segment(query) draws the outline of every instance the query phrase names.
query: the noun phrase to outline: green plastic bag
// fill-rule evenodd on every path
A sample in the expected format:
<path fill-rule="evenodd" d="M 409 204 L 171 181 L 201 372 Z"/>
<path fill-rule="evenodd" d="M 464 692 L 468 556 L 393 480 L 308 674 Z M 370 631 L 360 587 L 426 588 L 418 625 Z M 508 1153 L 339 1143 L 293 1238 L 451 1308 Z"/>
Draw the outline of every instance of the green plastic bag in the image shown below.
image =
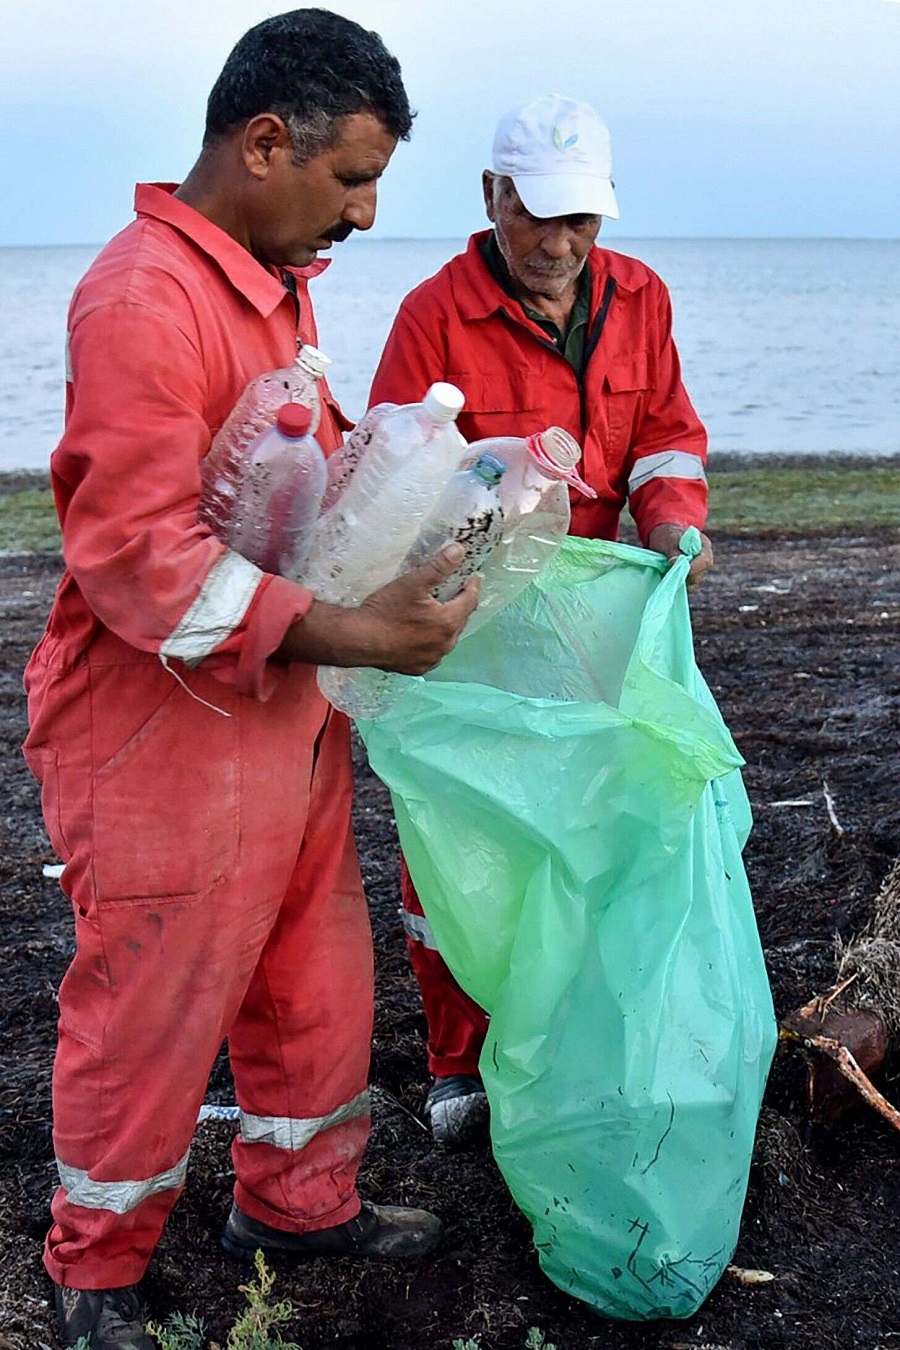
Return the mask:
<path fill-rule="evenodd" d="M 751 820 L 738 769 L 742 761 L 694 661 L 685 583 L 690 559 L 682 556 L 667 570 L 662 556 L 617 544 L 570 539 L 529 589 L 478 632 L 464 639 L 431 677 L 415 682 L 385 717 L 360 725 L 372 765 L 391 790 L 403 849 L 440 951 L 460 984 L 491 1016 L 481 1067 L 490 1102 L 493 1151 L 515 1199 L 531 1222 L 542 1268 L 556 1284 L 609 1316 L 631 1319 L 690 1316 L 705 1298 L 735 1249 L 760 1101 L 777 1037 L 772 1005 L 741 854 Z M 689 531 L 681 548 L 697 549 L 696 531 Z"/>

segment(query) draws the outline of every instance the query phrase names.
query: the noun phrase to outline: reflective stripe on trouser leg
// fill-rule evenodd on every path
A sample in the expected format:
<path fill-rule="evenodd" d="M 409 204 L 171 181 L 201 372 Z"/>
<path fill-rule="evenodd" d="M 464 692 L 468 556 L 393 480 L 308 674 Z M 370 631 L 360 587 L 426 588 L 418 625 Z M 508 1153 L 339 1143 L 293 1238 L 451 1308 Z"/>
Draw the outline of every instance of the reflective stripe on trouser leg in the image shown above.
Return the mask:
<path fill-rule="evenodd" d="M 488 1021 L 486 1014 L 459 986 L 437 949 L 424 940 L 426 934 L 433 938 L 404 859 L 401 863 L 401 895 L 411 963 L 420 991 L 428 1025 L 428 1062 L 430 1072 L 435 1076 L 477 1073 L 479 1057 L 486 1033 Z"/>
<path fill-rule="evenodd" d="M 309 671 L 293 667 L 267 705 L 226 694 L 234 716 L 226 720 L 203 708 L 171 682 L 154 657 L 136 654 L 132 665 L 92 670 L 92 701 L 60 701 L 59 824 L 70 854 L 64 881 L 76 907 L 76 955 L 60 989 L 60 1040 L 54 1071 L 54 1142 L 63 1184 L 54 1197 L 44 1263 L 56 1283 L 79 1288 L 115 1287 L 139 1281 L 180 1190 L 195 1124 L 215 1055 L 239 1010 L 284 901 L 307 816 L 315 741 L 327 711 Z M 91 717 L 101 719 L 106 755 L 96 767 L 89 756 L 99 737 Z M 216 697 L 216 682 L 200 673 L 193 677 L 202 696 Z"/>
<path fill-rule="evenodd" d="M 286 889 L 285 901 L 229 1036 L 229 1046 L 243 1128 L 232 1149 L 236 1175 L 235 1200 L 242 1211 L 259 1222 L 298 1233 L 333 1226 L 354 1217 L 360 1206 L 354 1183 L 370 1129 L 367 1087 L 373 1004 L 373 968 L 370 930 L 350 823 L 349 723 L 341 714 L 333 714 L 320 740 L 304 841 Z"/>

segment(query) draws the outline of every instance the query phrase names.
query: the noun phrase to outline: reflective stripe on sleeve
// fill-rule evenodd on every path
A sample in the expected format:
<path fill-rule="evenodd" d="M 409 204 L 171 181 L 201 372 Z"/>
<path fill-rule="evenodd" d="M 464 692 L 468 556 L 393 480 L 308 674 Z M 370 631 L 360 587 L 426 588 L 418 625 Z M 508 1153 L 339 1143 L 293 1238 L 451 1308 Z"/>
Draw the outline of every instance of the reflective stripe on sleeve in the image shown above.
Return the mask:
<path fill-rule="evenodd" d="M 73 381 L 73 374 L 71 356 L 71 336 L 67 332 L 65 340 L 64 356 L 65 366 L 65 380 L 70 383 Z"/>
<path fill-rule="evenodd" d="M 325 1116 L 312 1118 L 268 1117 L 257 1116 L 241 1111 L 240 1116 L 242 1141 L 249 1144 L 264 1143 L 283 1150 L 297 1151 L 303 1148 L 318 1134 L 333 1127 L 366 1115 L 370 1113 L 370 1099 L 368 1090 L 364 1090 L 349 1102 L 340 1106 Z"/>
<path fill-rule="evenodd" d="M 189 666 L 197 665 L 223 643 L 240 624 L 264 575 L 261 570 L 232 550 L 227 550 L 209 572 L 197 597 L 160 648 L 160 657 L 166 659 L 177 658 Z"/>
<path fill-rule="evenodd" d="M 405 933 L 411 940 L 419 942 L 429 950 L 438 950 L 432 929 L 426 918 L 422 915 L 418 915 L 401 909 L 400 913 Z"/>
<path fill-rule="evenodd" d="M 104 1210 L 121 1215 L 131 1212 L 151 1196 L 183 1186 L 187 1170 L 190 1148 L 173 1168 L 145 1180 L 99 1181 L 91 1179 L 87 1171 L 68 1166 L 57 1158 L 57 1166 L 61 1185 L 65 1191 L 68 1204 L 95 1210 Z"/>
<path fill-rule="evenodd" d="M 628 492 L 630 496 L 649 481 L 659 478 L 675 478 L 691 480 L 706 481 L 706 475 L 703 464 L 699 457 L 687 452 L 672 450 L 648 455 L 638 460 L 628 478 Z"/>

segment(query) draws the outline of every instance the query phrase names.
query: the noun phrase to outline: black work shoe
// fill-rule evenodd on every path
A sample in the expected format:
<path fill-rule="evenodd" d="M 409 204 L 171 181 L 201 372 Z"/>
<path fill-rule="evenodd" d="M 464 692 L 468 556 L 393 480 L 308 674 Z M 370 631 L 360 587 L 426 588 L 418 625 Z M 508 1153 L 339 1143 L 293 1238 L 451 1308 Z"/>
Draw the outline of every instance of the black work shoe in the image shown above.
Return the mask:
<path fill-rule="evenodd" d="M 234 1204 L 223 1234 L 222 1245 L 231 1256 L 252 1260 L 258 1248 L 265 1254 L 303 1257 L 326 1256 L 349 1256 L 398 1258 L 423 1256 L 436 1249 L 442 1234 L 442 1224 L 437 1217 L 424 1210 L 363 1203 L 357 1217 L 336 1226 L 305 1233 L 290 1233 L 266 1225 L 247 1216 Z"/>
<path fill-rule="evenodd" d="M 459 1147 L 484 1141 L 488 1136 L 489 1116 L 488 1100 L 480 1078 L 473 1075 L 454 1075 L 435 1078 L 426 1099 L 425 1110 L 435 1142 L 450 1147 Z"/>
<path fill-rule="evenodd" d="M 156 1342 L 147 1335 L 139 1316 L 140 1302 L 134 1285 L 115 1289 L 83 1290 L 62 1287 L 57 1285 L 55 1289 L 55 1300 L 62 1343 L 65 1347 L 73 1347 L 82 1337 L 92 1350 L 159 1350 Z"/>

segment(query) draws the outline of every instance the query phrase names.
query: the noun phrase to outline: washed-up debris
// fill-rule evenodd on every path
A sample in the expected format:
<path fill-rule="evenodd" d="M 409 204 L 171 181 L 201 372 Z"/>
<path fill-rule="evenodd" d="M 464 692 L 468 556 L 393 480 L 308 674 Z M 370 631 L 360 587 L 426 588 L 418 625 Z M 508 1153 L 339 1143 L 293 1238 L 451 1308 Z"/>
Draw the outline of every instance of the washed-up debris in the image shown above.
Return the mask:
<path fill-rule="evenodd" d="M 838 983 L 827 994 L 818 996 L 783 1020 L 780 1030 L 781 1040 L 811 1054 L 808 1077 L 808 1101 L 813 1116 L 822 1121 L 835 1121 L 856 1103 L 856 1093 L 896 1128 L 900 1130 L 900 1112 L 877 1090 L 870 1076 L 879 1072 L 885 1061 L 892 1040 L 900 1039 L 900 858 L 896 859 L 874 903 L 872 918 L 866 928 L 846 945 L 838 941 Z"/>
<path fill-rule="evenodd" d="M 834 799 L 829 789 L 827 782 L 823 780 L 823 794 L 834 838 L 839 840 L 844 836 L 845 830 L 837 818 Z"/>
<path fill-rule="evenodd" d="M 198 1113 L 197 1122 L 201 1123 L 207 1120 L 236 1123 L 241 1115 L 239 1106 L 211 1103 L 203 1103 Z"/>
<path fill-rule="evenodd" d="M 44 864 L 42 868 L 42 874 L 44 878 L 51 879 L 59 879 L 62 875 L 65 869 L 65 864 Z"/>
<path fill-rule="evenodd" d="M 762 1269 L 744 1268 L 733 1265 L 729 1265 L 726 1269 L 726 1273 L 730 1275 L 740 1283 L 748 1287 L 764 1285 L 772 1282 L 776 1278 L 773 1273 Z"/>

